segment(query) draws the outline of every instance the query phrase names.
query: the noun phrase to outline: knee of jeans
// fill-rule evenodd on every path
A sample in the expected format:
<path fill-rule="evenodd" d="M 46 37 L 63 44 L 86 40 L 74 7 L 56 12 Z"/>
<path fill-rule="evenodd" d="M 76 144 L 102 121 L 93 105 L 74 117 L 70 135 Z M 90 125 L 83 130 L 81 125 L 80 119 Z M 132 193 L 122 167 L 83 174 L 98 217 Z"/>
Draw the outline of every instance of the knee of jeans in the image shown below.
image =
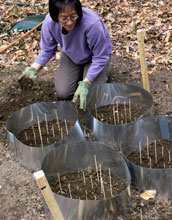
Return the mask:
<path fill-rule="evenodd" d="M 65 88 L 61 88 L 57 87 L 59 88 L 55 87 L 57 95 L 61 98 L 64 99 L 71 99 L 72 98 L 74 93 L 69 90 L 70 89 Z"/>

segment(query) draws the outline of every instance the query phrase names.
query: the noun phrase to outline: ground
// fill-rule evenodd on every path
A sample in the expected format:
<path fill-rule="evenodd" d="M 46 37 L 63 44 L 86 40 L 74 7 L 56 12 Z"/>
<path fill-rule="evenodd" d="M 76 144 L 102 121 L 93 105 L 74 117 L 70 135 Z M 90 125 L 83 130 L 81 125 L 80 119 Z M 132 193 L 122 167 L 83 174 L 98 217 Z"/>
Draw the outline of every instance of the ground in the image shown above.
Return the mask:
<path fill-rule="evenodd" d="M 168 0 L 161 1 L 157 0 L 98 0 L 81 0 L 83 6 L 93 9 L 101 16 L 108 28 L 111 36 L 113 47 L 113 53 L 111 59 L 112 66 L 111 71 L 111 82 L 127 83 L 142 87 L 142 81 L 138 51 L 137 30 L 144 29 L 146 59 L 149 75 L 150 89 L 154 102 L 154 113 L 164 115 L 172 116 L 172 28 L 171 24 L 172 14 L 172 3 Z M 35 31 L 26 38 L 15 45 L 3 53 L 0 57 L 0 158 L 0 219 L 5 220 L 46 220 L 41 193 L 33 177 L 33 173 L 22 167 L 10 152 L 5 124 L 7 119 L 15 111 L 20 108 L 32 103 L 47 101 L 55 101 L 59 100 L 55 92 L 54 86 L 54 82 L 59 60 L 59 52 L 40 72 L 34 85 L 26 87 L 23 91 L 18 83 L 17 79 L 27 65 L 31 64 L 39 51 L 40 31 Z M 41 14 L 47 13 L 48 9 L 47 0 L 28 0 L 26 4 L 24 0 L 4 1 L 0 1 L 0 50 L 8 45 L 23 34 L 15 31 L 9 35 L 6 33 L 14 24 L 30 15 Z M 166 220 L 172 219 L 172 201 L 164 197 L 158 197 L 146 201 L 140 198 L 140 193 L 132 186 L 132 207 L 129 215 L 121 220 Z M 83 121 L 84 114 L 80 114 L 81 121 Z"/>
<path fill-rule="evenodd" d="M 47 65 L 47 69 L 42 69 L 33 87 L 27 90 L 22 91 L 17 81 L 17 78 L 25 66 L 17 65 L 2 69 L 0 73 L 1 86 L 0 91 L 0 127 L 1 131 L 0 136 L 0 166 L 1 170 L 0 175 L 0 219 L 5 220 L 28 219 L 37 220 L 46 219 L 40 191 L 33 177 L 33 174 L 19 164 L 10 152 L 8 143 L 7 134 L 5 128 L 5 121 L 15 110 L 32 103 L 46 101 L 53 101 L 58 100 L 54 88 L 54 81 L 58 60 L 54 59 Z M 171 86 L 172 85 L 171 70 L 163 68 L 163 69 L 157 68 L 156 72 L 152 72 L 149 76 L 151 92 L 154 100 L 154 107 L 156 114 L 172 115 L 172 101 L 171 97 L 172 93 Z M 147 201 L 144 200 L 139 197 L 139 192 L 132 188 L 133 207 L 129 216 L 122 219 L 141 219 L 141 211 L 144 219 L 152 220 L 154 219 L 161 220 L 170 219 L 172 216 L 171 202 L 165 198 L 158 198 Z M 121 82 L 128 83 L 142 87 L 142 80 L 140 72 L 140 66 L 139 62 L 123 57 L 112 55 L 112 61 L 111 78 L 112 82 Z"/>

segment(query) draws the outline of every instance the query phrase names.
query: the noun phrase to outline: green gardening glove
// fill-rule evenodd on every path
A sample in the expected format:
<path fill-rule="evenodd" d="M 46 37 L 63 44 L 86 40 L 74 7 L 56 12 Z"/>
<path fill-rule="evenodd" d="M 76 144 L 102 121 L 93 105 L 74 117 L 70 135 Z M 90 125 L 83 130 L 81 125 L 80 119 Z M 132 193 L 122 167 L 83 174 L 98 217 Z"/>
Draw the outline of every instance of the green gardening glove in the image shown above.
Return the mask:
<path fill-rule="evenodd" d="M 32 67 L 26 67 L 23 73 L 19 76 L 18 80 L 20 80 L 24 78 L 29 78 L 33 80 L 33 81 L 36 80 L 37 76 L 37 72 L 36 68 Z"/>
<path fill-rule="evenodd" d="M 75 103 L 76 103 L 77 99 L 80 98 L 80 109 L 83 109 L 85 112 L 86 108 L 86 99 L 88 92 L 88 90 L 91 84 L 90 82 L 81 81 L 78 83 L 79 85 L 75 93 L 74 92 L 74 96 L 72 102 Z"/>

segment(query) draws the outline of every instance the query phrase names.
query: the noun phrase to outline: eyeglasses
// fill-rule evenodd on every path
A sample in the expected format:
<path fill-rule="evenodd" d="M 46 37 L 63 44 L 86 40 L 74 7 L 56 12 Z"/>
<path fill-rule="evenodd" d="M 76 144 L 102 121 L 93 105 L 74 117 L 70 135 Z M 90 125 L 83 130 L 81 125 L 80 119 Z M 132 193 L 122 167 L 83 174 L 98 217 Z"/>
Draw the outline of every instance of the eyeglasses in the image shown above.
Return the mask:
<path fill-rule="evenodd" d="M 61 23 L 66 23 L 70 20 L 71 21 L 75 21 L 80 17 L 78 16 L 74 16 L 76 17 L 72 17 L 64 19 L 59 19 L 58 21 Z"/>

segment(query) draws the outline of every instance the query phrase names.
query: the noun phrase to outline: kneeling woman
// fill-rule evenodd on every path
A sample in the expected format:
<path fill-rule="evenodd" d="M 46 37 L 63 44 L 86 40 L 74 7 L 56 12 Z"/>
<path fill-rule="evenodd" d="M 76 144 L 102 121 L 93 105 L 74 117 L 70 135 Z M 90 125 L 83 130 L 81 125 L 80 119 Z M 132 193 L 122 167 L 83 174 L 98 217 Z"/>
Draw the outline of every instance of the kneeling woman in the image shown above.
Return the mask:
<path fill-rule="evenodd" d="M 55 54 L 57 50 L 57 45 L 59 44 L 61 48 L 61 56 L 58 71 L 56 75 L 55 86 L 58 96 L 64 99 L 69 99 L 73 97 L 73 102 L 76 102 L 79 97 L 80 103 L 80 108 L 85 110 L 86 98 L 89 88 L 93 86 L 102 84 L 108 81 L 110 73 L 110 56 L 112 52 L 112 46 L 109 33 L 102 20 L 95 12 L 89 9 L 82 7 L 79 0 L 49 0 L 49 12 L 46 17 L 42 26 L 41 33 L 41 39 L 40 44 L 41 50 L 39 54 L 32 65 L 26 68 L 24 72 L 20 75 L 19 79 L 26 77 L 33 79 L 36 79 L 37 73 Z"/>

